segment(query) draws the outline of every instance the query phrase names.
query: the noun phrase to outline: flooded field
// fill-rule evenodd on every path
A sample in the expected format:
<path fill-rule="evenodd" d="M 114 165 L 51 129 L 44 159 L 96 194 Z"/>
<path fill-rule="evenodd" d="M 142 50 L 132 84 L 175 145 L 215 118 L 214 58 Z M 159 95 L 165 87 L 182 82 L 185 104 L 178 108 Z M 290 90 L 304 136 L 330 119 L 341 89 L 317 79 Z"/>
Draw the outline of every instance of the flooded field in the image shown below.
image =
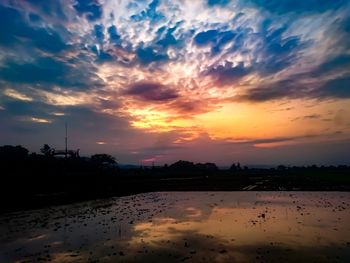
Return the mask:
<path fill-rule="evenodd" d="M 165 192 L 142 194 L 132 196 L 100 200 L 21 213 L 16 213 L 0 216 L 0 262 L 180 262 L 350 262 L 350 193 L 346 192 Z"/>

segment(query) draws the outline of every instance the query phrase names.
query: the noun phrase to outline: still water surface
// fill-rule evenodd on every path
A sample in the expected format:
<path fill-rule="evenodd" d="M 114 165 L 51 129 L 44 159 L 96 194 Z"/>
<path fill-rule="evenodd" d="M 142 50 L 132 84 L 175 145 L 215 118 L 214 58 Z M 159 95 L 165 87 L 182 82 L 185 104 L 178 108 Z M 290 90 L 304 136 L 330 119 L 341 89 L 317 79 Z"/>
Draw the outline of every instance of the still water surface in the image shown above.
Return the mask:
<path fill-rule="evenodd" d="M 165 192 L 141 194 L 132 196 L 108 199 L 0 216 L 0 262 L 183 262 L 350 262 L 350 193 L 338 192 Z"/>

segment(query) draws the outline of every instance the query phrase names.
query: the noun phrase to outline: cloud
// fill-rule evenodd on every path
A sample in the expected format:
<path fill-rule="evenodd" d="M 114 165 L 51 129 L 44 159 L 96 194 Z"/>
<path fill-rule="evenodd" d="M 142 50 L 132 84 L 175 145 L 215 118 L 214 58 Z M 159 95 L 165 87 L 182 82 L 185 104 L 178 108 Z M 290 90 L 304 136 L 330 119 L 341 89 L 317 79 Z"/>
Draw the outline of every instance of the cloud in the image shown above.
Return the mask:
<path fill-rule="evenodd" d="M 66 21 L 67 17 L 65 13 L 65 7 L 66 6 L 62 5 L 61 1 L 53 1 L 39 0 L 35 0 L 33 1 L 26 1 L 16 2 L 16 4 L 23 7 L 23 9 L 27 9 L 35 13 L 30 13 L 29 15 L 31 20 L 34 21 L 38 22 L 39 21 L 43 21 L 40 16 L 49 17 L 56 19 L 58 19 L 61 21 Z"/>
<path fill-rule="evenodd" d="M 296 36 L 290 36 L 286 37 L 285 34 L 288 28 L 287 24 L 283 26 L 275 29 L 270 29 L 271 25 L 271 21 L 267 18 L 263 23 L 261 31 L 261 36 L 260 40 L 262 45 L 254 51 L 258 54 L 263 55 L 261 61 L 256 62 L 255 66 L 260 74 L 263 76 L 274 74 L 283 70 L 295 63 L 299 55 L 299 51 L 303 50 L 310 43 L 305 43 L 301 42 L 300 37 Z"/>
<path fill-rule="evenodd" d="M 312 80 L 312 82 L 304 83 L 300 80 L 292 79 L 287 79 L 269 83 L 262 84 L 254 88 L 249 89 L 238 95 L 235 99 L 236 101 L 245 100 L 253 102 L 261 102 L 282 99 L 282 98 L 295 99 L 299 98 L 316 99 L 327 99 L 331 98 L 336 99 L 343 99 L 350 98 L 350 76 L 345 76 L 319 83 L 317 80 Z"/>
<path fill-rule="evenodd" d="M 141 64 L 147 65 L 152 63 L 153 62 L 157 62 L 166 61 L 169 59 L 168 55 L 163 53 L 159 53 L 151 47 L 148 47 L 144 48 L 140 47 L 136 50 L 136 54 Z"/>
<path fill-rule="evenodd" d="M 317 78 L 321 77 L 327 74 L 327 75 L 341 71 L 350 69 L 350 55 L 345 54 L 341 54 L 341 55 L 336 56 L 328 59 L 318 66 L 315 70 L 311 72 L 311 76 Z"/>
<path fill-rule="evenodd" d="M 244 1 L 244 3 L 249 2 L 253 4 L 258 7 L 260 7 L 274 13 L 282 14 L 287 13 L 294 13 L 298 14 L 303 13 L 321 13 L 331 9 L 336 9 L 345 4 L 347 2 L 344 0 L 322 1 L 314 0 L 306 0 L 302 1 L 286 0 L 281 1 L 277 0 L 251 0 L 247 1 Z"/>
<path fill-rule="evenodd" d="M 68 71 L 64 64 L 57 61 L 51 58 L 41 58 L 33 63 L 19 63 L 15 61 L 9 61 L 5 62 L 5 67 L 0 68 L 0 76 L 2 80 L 13 82 L 21 83 L 56 82 L 60 81 L 60 78 L 65 75 Z"/>
<path fill-rule="evenodd" d="M 345 76 L 347 77 L 341 77 L 337 79 L 333 79 L 328 81 L 321 86 L 321 88 L 314 92 L 321 97 L 342 98 L 350 98 L 350 76 Z"/>
<path fill-rule="evenodd" d="M 320 119 L 321 117 L 321 115 L 317 114 L 313 114 L 309 115 L 306 115 L 302 118 L 307 119 Z"/>
<path fill-rule="evenodd" d="M 118 34 L 117 29 L 115 25 L 113 25 L 108 28 L 108 32 L 110 40 L 113 44 L 118 44 L 120 43 L 120 39 L 122 37 Z"/>
<path fill-rule="evenodd" d="M 41 118 L 35 117 L 31 117 L 27 120 L 38 123 L 52 123 L 52 121 L 48 119 Z"/>
<path fill-rule="evenodd" d="M 197 45 L 202 46 L 206 45 L 214 41 L 215 41 L 215 39 L 218 35 L 219 32 L 216 30 L 209 30 L 207 31 L 198 33 L 194 38 L 194 41 Z"/>
<path fill-rule="evenodd" d="M 211 51 L 213 55 L 220 53 L 222 46 L 226 45 L 228 43 L 232 42 L 236 35 L 237 34 L 231 31 L 221 31 L 223 32 L 216 30 L 207 30 L 209 31 L 204 31 L 197 34 L 194 38 L 194 43 L 198 46 L 205 46 L 209 45 L 213 48 L 212 49 Z"/>
<path fill-rule="evenodd" d="M 235 98 L 239 101 L 244 100 L 255 102 L 261 102 L 265 101 L 274 100 L 287 97 L 292 98 L 305 96 L 300 89 L 298 85 L 295 81 L 291 79 L 286 79 L 288 80 L 283 80 L 271 83 L 262 84 L 259 86 L 245 91 L 245 94 L 238 95 L 238 98 Z"/>
<path fill-rule="evenodd" d="M 170 46 L 175 46 L 178 44 L 178 40 L 173 36 L 173 31 L 176 30 L 176 27 L 172 27 L 174 28 L 169 28 L 162 38 L 156 42 L 156 44 L 161 46 L 164 48 L 166 48 Z M 166 27 L 162 27 L 158 32 L 158 33 L 162 34 L 161 33 L 165 28 Z"/>
<path fill-rule="evenodd" d="M 94 26 L 94 32 L 97 42 L 98 42 L 102 43 L 104 39 L 104 26 L 102 25 L 97 24 L 95 25 Z"/>
<path fill-rule="evenodd" d="M 42 50 L 47 52 L 58 53 L 70 47 L 65 43 L 57 32 L 51 28 L 47 27 L 33 27 L 29 25 L 25 18 L 20 12 L 13 8 L 4 7 L 0 5 L 0 17 L 2 18 L 2 22 L 0 24 L 0 45 L 10 49 L 14 45 L 18 47 L 24 45 L 29 46 L 33 49 L 37 49 Z"/>
<path fill-rule="evenodd" d="M 40 57 L 31 63 L 25 62 L 20 62 L 13 60 L 9 60 L 5 61 L 4 66 L 0 68 L 0 79 L 13 83 L 43 85 L 43 86 L 50 85 L 55 85 L 72 88 L 72 89 L 79 88 L 87 89 L 102 85 L 101 81 L 93 72 L 93 67 L 84 64 L 80 62 L 74 61 L 66 62 L 57 60 L 51 57 Z M 80 67 L 76 66 L 80 65 Z"/>
<path fill-rule="evenodd" d="M 139 22 L 144 20 L 148 20 L 152 23 L 154 23 L 158 22 L 164 18 L 166 17 L 161 13 L 162 12 L 157 11 L 160 1 L 158 0 L 153 0 L 148 6 L 145 10 L 143 10 L 138 14 L 133 15 L 130 17 L 132 21 Z"/>
<path fill-rule="evenodd" d="M 266 148 L 280 147 L 283 146 L 307 143 L 314 141 L 320 141 L 318 140 L 326 141 L 332 138 L 337 135 L 341 135 L 343 133 L 336 131 L 331 133 L 317 134 L 310 134 L 295 136 L 280 137 L 276 137 L 257 139 L 243 139 L 229 140 L 226 142 L 226 146 L 238 145 L 242 144 L 243 145 L 250 145 L 251 147 Z M 309 115 L 311 116 L 304 116 L 304 117 L 313 119 L 319 116 Z"/>
<path fill-rule="evenodd" d="M 90 21 L 94 21 L 100 19 L 102 15 L 103 11 L 102 7 L 98 0 L 77 0 L 75 5 L 73 6 L 78 13 L 78 14 L 83 15 L 87 19 Z"/>
<path fill-rule="evenodd" d="M 32 116 L 40 116 L 43 118 L 50 118 L 50 112 L 57 111 L 61 110 L 61 108 L 45 104 L 46 103 L 33 101 L 23 100 L 10 100 L 8 99 L 3 101 L 7 113 L 11 116 L 25 117 Z"/>
<path fill-rule="evenodd" d="M 239 28 L 232 30 L 222 30 L 213 29 L 198 33 L 194 38 L 194 44 L 200 47 L 212 47 L 209 56 L 221 56 L 219 60 L 213 64 L 208 66 L 205 71 L 206 75 L 211 75 L 217 83 L 224 85 L 230 84 L 234 84 L 242 78 L 248 75 L 257 74 L 262 77 L 268 77 L 285 70 L 294 65 L 298 60 L 302 58 L 302 52 L 311 45 L 311 41 L 302 41 L 300 36 L 285 34 L 289 29 L 289 25 L 277 25 L 269 19 L 264 19 L 257 33 L 254 33 L 252 28 Z M 235 56 L 239 57 L 241 61 L 235 58 Z M 247 55 L 249 59 L 245 58 Z"/>
<path fill-rule="evenodd" d="M 15 90 L 11 89 L 5 89 L 4 91 L 4 95 L 8 96 L 9 97 L 17 100 L 28 101 L 32 101 L 33 99 L 32 97 L 28 96 L 25 94 L 23 94 Z"/>
<path fill-rule="evenodd" d="M 176 100 L 172 101 L 168 104 L 167 103 L 167 108 L 170 109 L 183 118 L 191 118 L 196 115 L 199 114 L 206 113 L 214 110 L 221 107 L 218 104 L 218 99 L 208 98 L 196 98 L 180 97 Z"/>
<path fill-rule="evenodd" d="M 211 6 L 216 6 L 216 5 L 220 6 L 224 6 L 228 4 L 228 2 L 229 4 L 231 0 L 208 0 L 208 5 Z"/>
<path fill-rule="evenodd" d="M 239 64 L 235 65 L 234 66 L 232 62 L 225 61 L 224 65 L 220 65 L 210 68 L 203 74 L 211 76 L 216 82 L 217 83 L 222 85 L 233 84 L 235 83 L 253 71 L 253 69 L 248 66 L 246 68 L 243 62 L 237 63 Z"/>
<path fill-rule="evenodd" d="M 178 98 L 179 96 L 175 91 L 159 83 L 147 82 L 139 82 L 133 84 L 129 87 L 125 93 L 125 94 L 133 96 L 139 98 L 143 99 L 142 100 L 159 102 L 172 100 Z"/>

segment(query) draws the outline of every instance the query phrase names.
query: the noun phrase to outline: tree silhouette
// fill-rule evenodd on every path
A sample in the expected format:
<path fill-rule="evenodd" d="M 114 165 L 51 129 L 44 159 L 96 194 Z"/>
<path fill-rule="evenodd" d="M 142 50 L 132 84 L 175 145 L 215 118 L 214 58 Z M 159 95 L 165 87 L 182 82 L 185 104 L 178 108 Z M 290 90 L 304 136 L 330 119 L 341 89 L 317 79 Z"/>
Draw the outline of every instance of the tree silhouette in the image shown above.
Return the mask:
<path fill-rule="evenodd" d="M 3 160 L 19 160 L 27 158 L 28 156 L 29 151 L 25 148 L 19 145 L 18 146 L 4 145 L 5 146 L 0 146 L 0 159 Z"/>
<path fill-rule="evenodd" d="M 196 167 L 194 163 L 192 162 L 181 160 L 178 161 L 170 165 L 169 168 L 173 170 L 178 170 L 191 171 L 196 170 Z"/>
<path fill-rule="evenodd" d="M 238 162 L 237 164 L 235 163 L 232 164 L 230 168 L 231 171 L 238 171 L 242 170 L 240 163 Z"/>
<path fill-rule="evenodd" d="M 94 154 L 96 155 L 92 155 L 91 158 L 92 161 L 99 164 L 116 164 L 116 161 L 114 157 L 110 155 L 106 154 Z"/>
<path fill-rule="evenodd" d="M 55 150 L 48 145 L 49 144 L 44 144 L 44 146 L 40 149 L 41 153 L 42 153 L 46 156 L 52 156 L 54 151 Z"/>

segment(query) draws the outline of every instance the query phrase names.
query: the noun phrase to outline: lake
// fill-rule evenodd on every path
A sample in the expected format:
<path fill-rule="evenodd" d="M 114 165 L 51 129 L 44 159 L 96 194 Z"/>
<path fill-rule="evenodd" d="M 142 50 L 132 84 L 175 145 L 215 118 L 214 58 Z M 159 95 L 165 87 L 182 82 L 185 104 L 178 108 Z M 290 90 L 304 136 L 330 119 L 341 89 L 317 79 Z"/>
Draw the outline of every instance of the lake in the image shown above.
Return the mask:
<path fill-rule="evenodd" d="M 350 262 L 350 192 L 255 192 L 158 192 L 106 199 L 30 211 L 7 214 L 0 216 L 0 262 L 183 262 Z"/>

